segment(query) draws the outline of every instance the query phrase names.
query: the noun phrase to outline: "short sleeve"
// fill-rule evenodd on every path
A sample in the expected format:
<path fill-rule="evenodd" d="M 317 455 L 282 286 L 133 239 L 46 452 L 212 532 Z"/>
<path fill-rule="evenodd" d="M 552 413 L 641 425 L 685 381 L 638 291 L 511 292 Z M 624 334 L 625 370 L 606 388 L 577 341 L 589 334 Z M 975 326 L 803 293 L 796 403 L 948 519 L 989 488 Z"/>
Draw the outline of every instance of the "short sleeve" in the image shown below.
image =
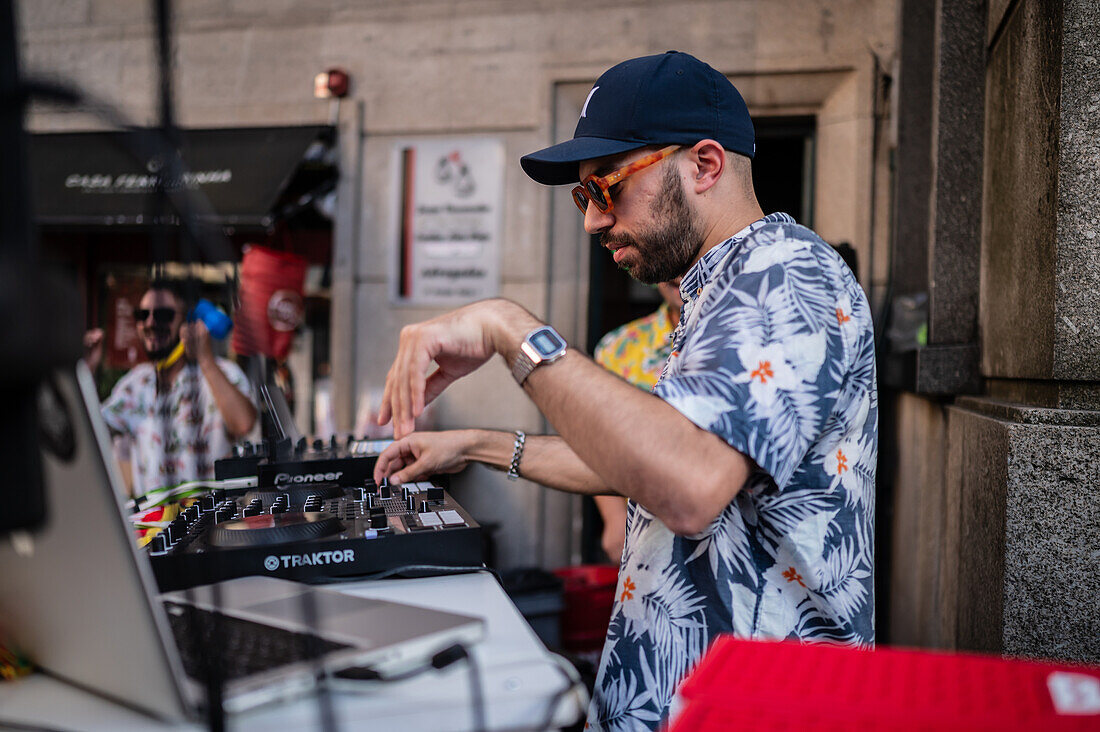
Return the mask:
<path fill-rule="evenodd" d="M 731 259 L 694 304 L 699 310 L 690 314 L 681 348 L 655 393 L 699 426 L 722 437 L 731 446 L 751 458 L 783 489 L 823 430 L 838 395 L 848 359 L 843 336 L 837 325 L 839 260 L 825 242 L 799 238 L 789 226 L 772 226 L 755 233 L 753 248 Z"/>

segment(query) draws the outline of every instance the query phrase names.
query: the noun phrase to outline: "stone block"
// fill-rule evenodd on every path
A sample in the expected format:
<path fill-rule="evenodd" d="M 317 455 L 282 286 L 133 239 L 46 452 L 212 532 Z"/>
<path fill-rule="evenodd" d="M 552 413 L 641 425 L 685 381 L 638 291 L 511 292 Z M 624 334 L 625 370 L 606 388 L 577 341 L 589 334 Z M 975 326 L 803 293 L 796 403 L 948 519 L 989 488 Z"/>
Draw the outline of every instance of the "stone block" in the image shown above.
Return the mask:
<path fill-rule="evenodd" d="M 1100 26 L 1100 5 L 1092 0 L 1069 0 L 1065 3 L 1062 50 L 1060 157 L 1058 175 L 1058 206 L 1057 317 L 1054 342 L 1055 372 L 1060 378 L 1100 381 L 1100 314 L 1096 306 L 1100 299 L 1100 38 L 1095 30 Z"/>
<path fill-rule="evenodd" d="M 897 401 L 896 431 L 898 443 L 906 445 L 908 449 L 899 451 L 894 479 L 893 526 L 878 529 L 892 536 L 889 605 L 889 637 L 878 636 L 881 643 L 925 647 L 950 647 L 950 639 L 943 637 L 940 620 L 944 587 L 942 581 L 949 563 L 944 561 L 946 547 L 955 545 L 953 538 L 945 536 L 945 493 L 944 478 L 946 421 L 942 404 L 910 394 L 900 394 Z"/>
<path fill-rule="evenodd" d="M 1058 101 L 1061 23 L 1060 14 L 1052 11 L 1043 0 L 1026 0 L 1016 5 L 990 54 L 988 72 L 981 278 L 981 319 L 983 372 L 986 376 L 1013 378 L 1051 378 L 1053 369 L 1055 317 L 1055 263 L 1059 257 L 1057 237 Z"/>
<path fill-rule="evenodd" d="M 983 372 L 989 377 L 1100 381 L 1100 311 L 1094 306 L 1100 295 L 1100 216 L 1097 212 L 1097 192 L 1100 188 L 1100 61 L 1100 37 L 1094 32 L 1100 13 L 1095 3 L 1077 1 L 1029 0 L 1011 6 L 990 52 L 986 117 L 982 273 Z"/>
<path fill-rule="evenodd" d="M 1094 662 L 1100 661 L 1100 586 L 1092 580 L 1100 571 L 1100 451 L 1100 411 L 1031 409 L 984 398 L 963 398 L 948 410 L 948 482 L 959 494 L 959 530 L 957 623 L 959 649 Z"/>

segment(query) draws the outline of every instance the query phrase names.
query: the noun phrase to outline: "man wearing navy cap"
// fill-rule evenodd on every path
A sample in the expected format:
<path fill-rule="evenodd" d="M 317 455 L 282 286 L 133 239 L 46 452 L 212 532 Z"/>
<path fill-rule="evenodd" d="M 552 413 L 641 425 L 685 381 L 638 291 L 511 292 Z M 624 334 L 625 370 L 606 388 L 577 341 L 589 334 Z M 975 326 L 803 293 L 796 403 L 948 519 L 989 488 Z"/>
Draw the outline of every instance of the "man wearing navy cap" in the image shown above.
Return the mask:
<path fill-rule="evenodd" d="M 625 61 L 601 75 L 586 99 L 573 139 L 523 157 L 520 164 L 532 179 L 550 185 L 571 183 L 588 232 L 599 235 L 617 263 L 643 282 L 654 283 L 682 276 L 683 311 L 661 379 L 648 395 L 599 367 L 522 307 L 504 299 L 483 301 L 403 330 L 397 356 L 388 376 L 380 422 L 393 418 L 397 440 L 379 459 L 375 477 L 403 481 L 431 473 L 456 471 L 475 460 L 568 492 L 627 496 L 628 526 L 616 598 L 589 716 L 591 729 L 656 728 L 667 717 L 677 684 L 720 632 L 743 636 L 873 644 L 873 513 L 877 420 L 873 331 L 865 294 L 833 248 L 784 213 L 762 215 L 751 184 L 754 131 L 743 99 L 725 77 L 688 54 L 671 52 Z M 413 420 L 445 387 L 499 353 L 560 436 L 537 437 L 480 430 L 411 434 Z"/>

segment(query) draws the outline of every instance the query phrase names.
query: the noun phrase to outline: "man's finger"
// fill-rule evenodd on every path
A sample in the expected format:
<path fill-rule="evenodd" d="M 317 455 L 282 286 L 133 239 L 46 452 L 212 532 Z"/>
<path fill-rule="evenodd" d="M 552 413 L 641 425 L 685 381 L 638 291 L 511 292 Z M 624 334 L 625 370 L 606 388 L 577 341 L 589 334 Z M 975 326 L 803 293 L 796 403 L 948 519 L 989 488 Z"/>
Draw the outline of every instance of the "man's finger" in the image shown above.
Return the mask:
<path fill-rule="evenodd" d="M 387 375 L 380 404 L 378 416 L 376 421 L 379 426 L 387 424 L 392 417 L 393 413 L 390 402 L 392 387 L 392 367 L 390 371 Z"/>
<path fill-rule="evenodd" d="M 387 446 L 378 456 L 374 473 L 374 477 L 376 484 L 395 470 L 404 466 L 405 461 L 404 456 L 408 451 L 407 447 L 404 442 L 396 441 Z"/>

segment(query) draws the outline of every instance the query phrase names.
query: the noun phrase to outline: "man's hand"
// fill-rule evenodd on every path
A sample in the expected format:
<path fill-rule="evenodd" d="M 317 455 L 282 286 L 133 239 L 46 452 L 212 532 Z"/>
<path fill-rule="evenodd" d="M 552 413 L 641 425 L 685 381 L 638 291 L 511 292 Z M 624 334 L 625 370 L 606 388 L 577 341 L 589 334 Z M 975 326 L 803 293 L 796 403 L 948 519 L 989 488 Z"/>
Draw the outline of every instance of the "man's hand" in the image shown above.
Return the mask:
<path fill-rule="evenodd" d="M 186 357 L 202 366 L 212 364 L 216 361 L 212 347 L 211 337 L 205 324 L 200 319 L 192 322 L 183 322 L 180 327 L 180 339 L 184 344 Z"/>
<path fill-rule="evenodd" d="M 470 461 L 464 454 L 468 443 L 466 431 L 422 432 L 414 433 L 392 443 L 379 455 L 374 472 L 374 479 L 377 484 L 385 477 L 394 483 L 412 482 L 435 474 L 460 472 Z"/>
<path fill-rule="evenodd" d="M 83 337 L 84 359 L 89 369 L 94 372 L 102 362 L 104 333 L 102 329 L 96 328 L 86 332 Z"/>
<path fill-rule="evenodd" d="M 421 414 L 425 407 L 457 379 L 474 371 L 498 352 L 508 356 L 508 349 L 519 342 L 524 333 L 541 323 L 516 303 L 501 299 L 493 299 L 474 303 L 431 320 L 405 327 L 401 331 L 397 355 L 388 373 L 377 423 L 383 425 L 393 420 L 395 438 L 400 439 L 413 432 L 415 418 Z M 434 362 L 436 370 L 429 375 L 428 370 Z"/>

